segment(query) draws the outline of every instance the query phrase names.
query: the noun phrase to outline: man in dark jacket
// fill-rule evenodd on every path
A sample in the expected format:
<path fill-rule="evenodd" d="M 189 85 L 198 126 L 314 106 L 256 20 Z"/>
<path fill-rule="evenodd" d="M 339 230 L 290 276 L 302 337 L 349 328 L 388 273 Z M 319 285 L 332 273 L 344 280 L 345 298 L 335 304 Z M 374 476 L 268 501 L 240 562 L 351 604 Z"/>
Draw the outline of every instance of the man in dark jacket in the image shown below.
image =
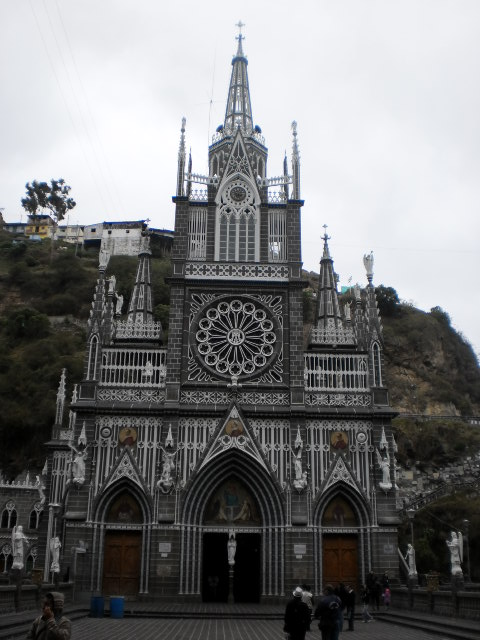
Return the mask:
<path fill-rule="evenodd" d="M 293 593 L 293 597 L 288 603 L 286 607 L 284 621 L 284 631 L 289 634 L 289 640 L 304 640 L 307 628 L 309 627 L 310 621 L 310 612 L 306 603 L 302 601 L 303 590 L 298 586 Z"/>
<path fill-rule="evenodd" d="M 319 628 L 321 632 L 322 640 L 337 640 L 339 632 L 339 622 L 342 603 L 339 597 L 335 595 L 333 585 L 327 584 L 324 588 L 324 595 L 320 600 L 315 612 L 315 618 L 319 618 Z"/>
<path fill-rule="evenodd" d="M 351 585 L 347 585 L 346 590 L 347 593 L 346 598 L 346 617 L 348 621 L 348 630 L 353 632 L 354 628 L 355 602 L 355 591 Z"/>
<path fill-rule="evenodd" d="M 35 619 L 29 632 L 26 636 L 27 640 L 70 640 L 71 636 L 71 623 L 69 619 L 62 615 L 64 602 L 64 595 L 58 592 L 46 593 L 42 608 L 42 615 Z"/>

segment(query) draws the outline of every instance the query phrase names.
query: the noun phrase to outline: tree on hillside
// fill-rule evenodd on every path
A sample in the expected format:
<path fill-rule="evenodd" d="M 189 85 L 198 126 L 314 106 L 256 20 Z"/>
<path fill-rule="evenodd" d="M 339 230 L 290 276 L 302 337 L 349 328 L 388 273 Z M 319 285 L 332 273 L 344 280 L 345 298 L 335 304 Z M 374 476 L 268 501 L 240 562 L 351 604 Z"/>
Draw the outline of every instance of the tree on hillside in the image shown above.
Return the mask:
<path fill-rule="evenodd" d="M 375 291 L 379 310 L 382 316 L 392 316 L 396 315 L 399 309 L 400 302 L 399 297 L 395 289 L 391 287 L 386 287 L 382 284 L 376 288 Z"/>
<path fill-rule="evenodd" d="M 22 206 L 28 214 L 35 218 L 40 213 L 47 213 L 52 219 L 54 223 L 51 248 L 52 246 L 51 257 L 53 252 L 55 236 L 58 225 L 65 217 L 68 211 L 72 209 L 76 206 L 76 202 L 69 195 L 71 187 L 66 184 L 64 179 L 52 179 L 50 183 L 34 181 L 26 184 L 26 197 L 21 200 Z"/>

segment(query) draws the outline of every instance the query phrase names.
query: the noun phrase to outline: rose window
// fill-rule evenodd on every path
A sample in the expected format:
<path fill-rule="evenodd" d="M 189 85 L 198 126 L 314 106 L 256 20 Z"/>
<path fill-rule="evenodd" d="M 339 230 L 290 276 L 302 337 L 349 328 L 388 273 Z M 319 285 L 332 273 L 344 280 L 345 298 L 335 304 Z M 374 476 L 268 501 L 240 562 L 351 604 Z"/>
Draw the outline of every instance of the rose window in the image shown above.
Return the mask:
<path fill-rule="evenodd" d="M 202 315 L 198 323 L 198 327 L 195 335 L 198 354 L 205 364 L 218 373 L 229 376 L 249 375 L 264 367 L 274 354 L 274 346 L 277 340 L 277 336 L 274 324 L 264 309 L 249 301 L 245 302 L 239 299 L 229 301 L 223 300 L 210 307 Z"/>

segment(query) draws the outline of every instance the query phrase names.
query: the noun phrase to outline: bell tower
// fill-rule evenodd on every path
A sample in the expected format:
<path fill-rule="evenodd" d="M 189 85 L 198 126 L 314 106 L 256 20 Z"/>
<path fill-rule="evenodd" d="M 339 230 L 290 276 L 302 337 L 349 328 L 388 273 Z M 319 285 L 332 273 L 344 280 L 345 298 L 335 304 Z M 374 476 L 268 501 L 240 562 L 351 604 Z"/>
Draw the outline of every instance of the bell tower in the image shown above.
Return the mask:
<path fill-rule="evenodd" d="M 268 152 L 261 127 L 254 123 L 248 77 L 248 61 L 243 50 L 242 23 L 238 23 L 237 52 L 233 58 L 224 122 L 218 126 L 208 151 L 209 175 L 201 175 L 185 169 L 185 119 L 182 123 L 177 182 L 175 240 L 173 255 L 172 297 L 169 342 L 169 368 L 167 378 L 167 402 L 186 404 L 193 394 L 207 404 L 214 401 L 218 393 L 228 402 L 232 380 L 242 384 L 239 401 L 254 397 L 248 392 L 249 387 L 270 392 L 282 404 L 303 403 L 303 371 L 301 319 L 302 297 L 300 232 L 299 161 L 296 124 L 294 122 L 292 166 L 296 175 L 289 175 L 287 162 L 282 176 L 267 177 Z M 177 307 L 173 300 L 182 301 Z"/>

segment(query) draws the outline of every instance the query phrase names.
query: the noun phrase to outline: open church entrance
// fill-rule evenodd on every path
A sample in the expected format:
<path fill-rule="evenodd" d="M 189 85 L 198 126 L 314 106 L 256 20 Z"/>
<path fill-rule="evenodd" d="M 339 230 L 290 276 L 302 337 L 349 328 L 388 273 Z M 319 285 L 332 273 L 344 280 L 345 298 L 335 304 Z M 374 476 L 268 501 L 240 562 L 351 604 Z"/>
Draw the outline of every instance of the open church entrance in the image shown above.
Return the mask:
<path fill-rule="evenodd" d="M 135 530 L 106 530 L 105 537 L 102 588 L 104 595 L 137 595 L 139 590 L 141 561 L 142 535 L 141 531 Z M 107 523 L 120 523 L 124 525 L 134 525 L 142 522 L 141 512 L 138 503 L 128 492 L 124 492 L 114 501 L 107 515 Z"/>
<path fill-rule="evenodd" d="M 256 501 L 252 495 L 238 479 L 231 477 L 216 490 L 210 499 L 205 510 L 204 525 L 209 527 L 221 526 L 222 530 L 205 532 L 203 538 L 202 597 L 204 601 L 227 602 L 231 588 L 233 590 L 233 602 L 259 602 L 261 590 L 261 533 L 251 532 L 251 528 L 260 526 L 261 522 Z M 234 564 L 229 566 L 228 542 L 233 532 L 235 543 Z M 241 531 L 248 527 L 250 531 Z M 228 526 L 228 533 L 224 530 Z"/>
<path fill-rule="evenodd" d="M 322 542 L 323 548 L 323 584 L 331 583 L 335 585 L 341 582 L 345 584 L 349 583 L 358 588 L 358 538 L 356 534 L 347 533 L 343 534 L 340 530 L 344 527 L 350 529 L 357 526 L 357 521 L 354 513 L 349 503 L 343 497 L 336 497 L 329 503 L 322 520 L 322 527 L 332 530 L 337 529 L 335 533 L 324 534 Z"/>
<path fill-rule="evenodd" d="M 234 603 L 251 602 L 260 602 L 260 577 L 261 535 L 256 533 L 236 533 L 237 545 L 233 570 L 233 599 Z M 228 553 L 227 549 L 228 533 L 205 533 L 203 539 L 203 566 L 202 597 L 205 602 L 227 602 L 230 590 L 229 575 Z"/>

